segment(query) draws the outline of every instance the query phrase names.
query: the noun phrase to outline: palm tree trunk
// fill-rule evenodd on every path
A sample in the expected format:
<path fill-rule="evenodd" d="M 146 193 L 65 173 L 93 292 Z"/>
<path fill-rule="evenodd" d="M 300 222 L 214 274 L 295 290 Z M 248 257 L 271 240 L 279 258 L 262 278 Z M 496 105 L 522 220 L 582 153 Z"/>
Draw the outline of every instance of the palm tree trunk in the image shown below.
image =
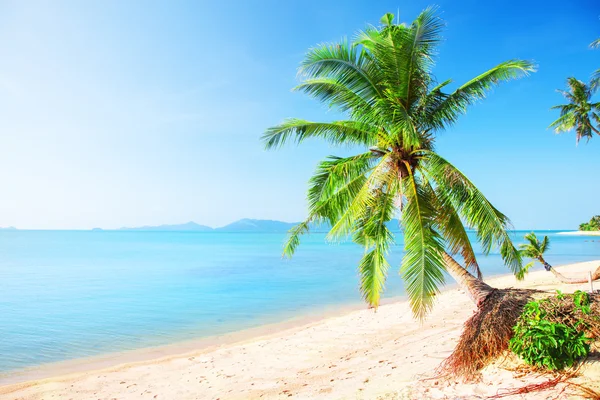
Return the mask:
<path fill-rule="evenodd" d="M 582 279 L 572 278 L 568 278 L 563 275 L 557 271 L 541 257 L 540 257 L 539 261 L 543 264 L 545 269 L 553 273 L 557 279 L 563 283 L 572 284 L 580 284 L 588 282 L 588 276 Z M 600 279 L 600 265 L 592 274 L 592 281 Z"/>
<path fill-rule="evenodd" d="M 495 290 L 495 289 L 475 277 L 453 259 L 448 253 L 444 252 L 443 255 L 443 259 L 445 263 L 447 272 L 453 277 L 461 288 L 465 290 L 474 303 L 479 307 L 491 292 Z"/>

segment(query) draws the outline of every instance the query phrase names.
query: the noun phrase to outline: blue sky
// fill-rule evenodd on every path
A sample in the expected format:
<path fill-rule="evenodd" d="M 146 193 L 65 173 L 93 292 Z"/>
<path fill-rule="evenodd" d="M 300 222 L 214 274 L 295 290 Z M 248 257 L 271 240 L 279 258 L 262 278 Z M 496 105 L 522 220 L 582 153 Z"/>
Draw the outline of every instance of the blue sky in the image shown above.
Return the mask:
<path fill-rule="evenodd" d="M 447 25 L 435 73 L 439 80 L 453 78 L 457 85 L 509 58 L 533 59 L 540 68 L 533 76 L 501 86 L 438 139 L 438 151 L 461 168 L 520 229 L 573 228 L 600 211 L 600 137 L 576 147 L 574 134 L 555 135 L 546 127 L 558 116 L 548 108 L 563 101 L 555 89 L 562 88 L 568 75 L 585 79 L 600 66 L 600 50 L 590 50 L 587 45 L 600 35 L 600 3 L 594 0 L 560 1 L 506 1 L 500 5 L 479 1 L 396 2 L 326 1 L 292 1 L 172 1 L 4 1 L 0 3 L 0 136 L 0 226 L 51 229 L 102 228 L 195 221 L 217 227 L 242 217 L 297 221 L 305 216 L 305 186 L 317 162 L 325 156 L 345 152 L 318 142 L 266 153 L 258 140 L 264 129 L 290 116 L 326 121 L 336 116 L 308 97 L 289 91 L 296 84 L 296 69 L 306 50 L 316 44 L 350 36 L 370 22 L 375 24 L 385 12 L 399 10 L 402 21 L 411 21 L 426 5 L 437 4 Z"/>

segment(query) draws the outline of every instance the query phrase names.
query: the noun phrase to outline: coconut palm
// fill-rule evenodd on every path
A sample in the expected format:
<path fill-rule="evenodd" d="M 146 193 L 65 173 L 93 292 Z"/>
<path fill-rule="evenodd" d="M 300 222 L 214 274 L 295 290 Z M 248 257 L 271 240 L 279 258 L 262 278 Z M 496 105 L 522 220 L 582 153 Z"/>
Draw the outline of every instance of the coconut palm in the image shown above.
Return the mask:
<path fill-rule="evenodd" d="M 452 256 L 460 254 L 466 267 L 476 275 L 481 275 L 464 223 L 473 228 L 485 254 L 497 245 L 507 265 L 515 274 L 521 270 L 521 259 L 507 232 L 510 223 L 460 170 L 435 151 L 436 134 L 453 124 L 469 105 L 485 97 L 487 91 L 500 82 L 520 77 L 534 69 L 528 61 L 512 60 L 501 63 L 448 93 L 443 91 L 452 81 L 437 82 L 431 72 L 443 24 L 433 8 L 427 8 L 409 25 L 393 23 L 394 15 L 385 14 L 380 27 L 370 27 L 358 33 L 354 41 L 319 45 L 309 51 L 300 67 L 302 82 L 295 88 L 312 96 L 347 115 L 347 119 L 330 122 L 315 122 L 299 119 L 290 119 L 267 130 L 263 137 L 268 149 L 276 148 L 293 139 L 298 143 L 314 137 L 324 139 L 333 144 L 362 149 L 360 153 L 347 157 L 331 156 L 319 164 L 309 184 L 308 196 L 309 212 L 307 219 L 291 230 L 283 254 L 291 257 L 299 243 L 299 235 L 308 232 L 312 223 L 331 223 L 328 239 L 335 240 L 351 236 L 353 241 L 365 247 L 365 253 L 359 264 L 360 288 L 364 298 L 371 307 L 378 307 L 389 267 L 387 257 L 395 240 L 386 223 L 400 213 L 405 243 L 401 271 L 415 317 L 423 318 L 433 305 L 434 296 L 444 282 L 444 270 L 448 271 L 469 294 L 476 304 L 481 304 L 493 289 L 460 265 Z"/>
<path fill-rule="evenodd" d="M 593 87 L 597 87 L 600 83 L 600 69 L 597 69 L 592 75 L 591 84 L 589 84 Z M 598 38 L 590 44 L 591 49 L 592 48 L 600 48 L 600 38 Z"/>
<path fill-rule="evenodd" d="M 557 134 L 575 129 L 577 144 L 584 136 L 588 141 L 595 134 L 600 135 L 600 128 L 593 126 L 600 123 L 600 103 L 595 103 L 591 101 L 597 89 L 597 85 L 587 85 L 583 82 L 573 77 L 567 78 L 568 91 L 558 90 L 569 102 L 563 105 L 558 105 L 550 108 L 560 110 L 560 117 L 549 126 L 554 129 Z"/>
<path fill-rule="evenodd" d="M 532 232 L 525 235 L 525 239 L 526 239 L 528 243 L 522 244 L 519 245 L 519 249 L 523 257 L 531 258 L 536 260 L 543 264 L 546 271 L 553 271 L 556 275 L 556 272 L 551 265 L 546 262 L 543 256 L 545 252 L 550 248 L 550 242 L 548 236 L 545 236 L 541 243 L 534 232 Z M 528 271 L 534 264 L 534 260 L 523 267 L 523 272 Z"/>
<path fill-rule="evenodd" d="M 544 253 L 550 248 L 550 241 L 547 235 L 541 242 L 537 237 L 534 232 L 532 232 L 525 235 L 527 243 L 519 245 L 519 250 L 522 256 L 525 257 L 534 259 L 535 260 L 525 265 L 522 270 L 521 276 L 529 270 L 534 264 L 536 259 L 544 266 L 545 270 L 551 272 L 563 283 L 575 284 L 584 283 L 588 281 L 587 277 L 579 279 L 566 277 L 554 269 L 544 258 Z M 596 280 L 600 279 L 600 267 L 598 267 L 592 275 L 592 280 Z"/>

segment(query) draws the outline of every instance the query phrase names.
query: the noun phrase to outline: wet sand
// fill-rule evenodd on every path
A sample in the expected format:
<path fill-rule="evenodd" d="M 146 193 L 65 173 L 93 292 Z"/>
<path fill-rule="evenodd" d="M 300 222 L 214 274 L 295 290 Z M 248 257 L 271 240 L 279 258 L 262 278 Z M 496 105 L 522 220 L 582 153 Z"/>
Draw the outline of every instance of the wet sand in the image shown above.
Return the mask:
<path fill-rule="evenodd" d="M 423 325 L 413 319 L 408 305 L 404 300 L 381 306 L 377 312 L 365 309 L 340 311 L 337 315 L 310 321 L 293 321 L 294 326 L 276 325 L 264 327 L 254 332 L 254 336 L 239 340 L 234 336 L 224 344 L 215 343 L 200 349 L 201 342 L 188 343 L 185 348 L 170 347 L 142 350 L 137 353 L 144 359 L 112 360 L 115 364 L 96 369 L 81 372 L 64 375 L 62 371 L 56 371 L 55 377 L 0 387 L 0 399 L 259 399 L 281 399 L 285 398 L 318 399 L 484 398 L 510 388 L 520 387 L 528 383 L 545 381 L 548 377 L 520 376 L 495 363 L 484 370 L 481 382 L 470 384 L 436 379 L 434 370 L 455 346 L 463 324 L 475 309 L 467 297 L 460 289 L 454 288 L 441 293 L 433 311 Z M 565 285 L 556 281 L 553 275 L 545 271 L 529 273 L 525 281 L 517 282 L 512 275 L 489 279 L 491 286 L 535 288 L 543 290 L 571 292 L 578 289 L 588 289 L 589 285 Z M 600 361 L 593 356 L 576 381 L 600 390 Z M 560 267 L 559 271 L 568 276 L 578 276 L 595 269 L 600 260 Z M 572 398 L 574 393 L 559 386 L 548 391 L 525 395 L 527 399 Z"/>

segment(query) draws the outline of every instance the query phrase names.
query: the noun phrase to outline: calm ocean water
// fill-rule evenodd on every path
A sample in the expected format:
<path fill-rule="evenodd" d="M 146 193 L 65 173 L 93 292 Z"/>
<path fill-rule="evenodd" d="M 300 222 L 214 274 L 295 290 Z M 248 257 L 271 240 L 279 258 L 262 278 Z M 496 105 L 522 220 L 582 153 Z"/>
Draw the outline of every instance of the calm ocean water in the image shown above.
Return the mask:
<path fill-rule="evenodd" d="M 323 234 L 307 235 L 293 260 L 283 260 L 280 255 L 285 234 L 239 233 L 76 231 L 0 231 L 0 374 L 40 364 L 170 343 L 243 329 L 308 313 L 323 307 L 360 302 L 357 286 L 356 266 L 362 250 L 352 243 L 326 244 Z M 561 236 L 552 231 L 537 233 L 549 235 L 553 243 L 547 259 L 554 265 L 600 259 L 600 238 Z M 389 272 L 387 297 L 403 295 L 403 288 L 397 270 L 401 256 L 401 237 L 391 259 L 394 268 Z M 478 259 L 487 276 L 507 272 L 497 254 Z M 514 232 L 521 239 L 524 232 Z"/>

